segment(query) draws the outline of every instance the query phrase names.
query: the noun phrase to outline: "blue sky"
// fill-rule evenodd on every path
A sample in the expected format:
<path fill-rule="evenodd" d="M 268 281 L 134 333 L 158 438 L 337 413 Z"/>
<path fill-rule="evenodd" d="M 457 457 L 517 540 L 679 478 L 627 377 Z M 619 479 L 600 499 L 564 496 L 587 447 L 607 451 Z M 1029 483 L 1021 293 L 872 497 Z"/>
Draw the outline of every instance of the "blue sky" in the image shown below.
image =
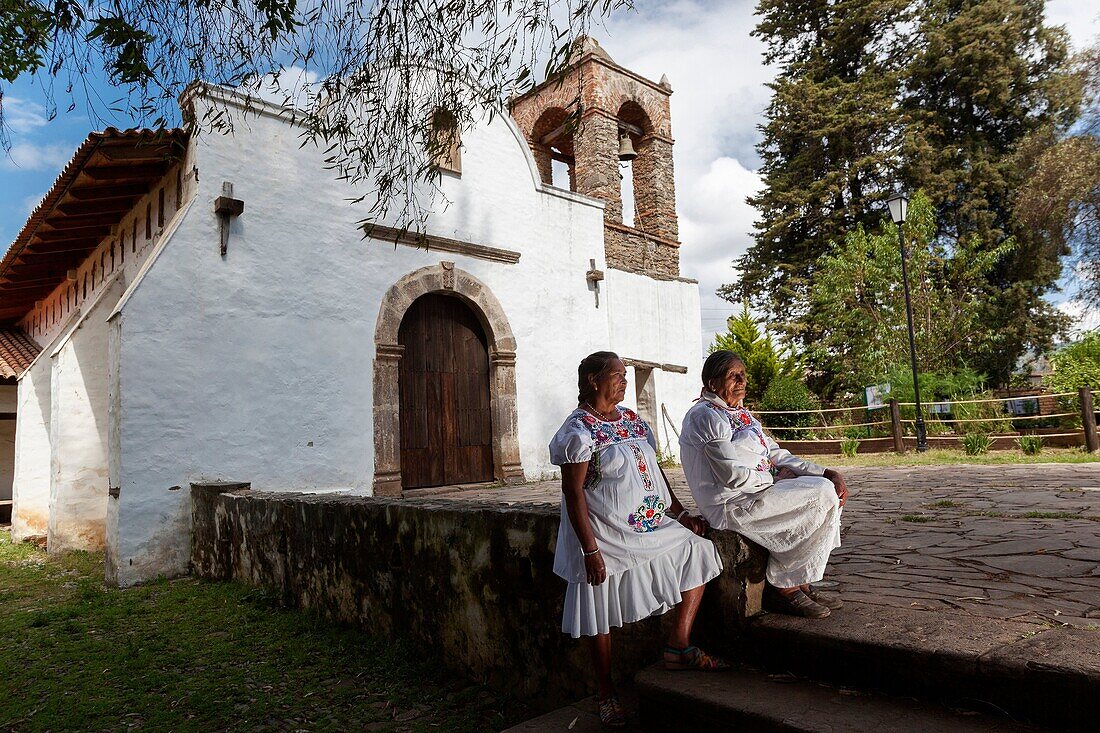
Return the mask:
<path fill-rule="evenodd" d="M 753 1 L 733 0 L 723 2 L 635 0 L 636 10 L 620 12 L 592 33 L 617 62 L 655 80 L 666 73 L 673 86 L 672 111 L 683 274 L 700 279 L 703 341 L 709 342 L 735 308 L 713 294 L 716 287 L 735 278 L 730 262 L 749 246 L 755 213 L 743 200 L 761 187 L 755 146 L 772 70 L 762 64 L 760 43 L 749 35 L 755 23 Z M 66 112 L 69 100 L 58 83 L 58 115 L 50 121 L 43 89 L 35 79 L 25 76 L 12 85 L 3 85 L 5 116 L 11 129 L 13 145 L 10 156 L 0 158 L 0 247 L 12 242 L 31 211 L 89 131 L 111 124 L 125 128 L 133 123 L 129 119 L 91 114 L 84 89 L 77 90 L 74 110 Z M 1049 23 L 1066 25 L 1076 49 L 1089 45 L 1100 35 L 1100 15 L 1087 0 L 1055 0 L 1046 4 Z M 101 115 L 120 94 L 98 78 L 86 84 Z M 1085 313 L 1068 301 L 1060 306 L 1084 318 L 1086 325 L 1100 325 L 1100 313 Z"/>

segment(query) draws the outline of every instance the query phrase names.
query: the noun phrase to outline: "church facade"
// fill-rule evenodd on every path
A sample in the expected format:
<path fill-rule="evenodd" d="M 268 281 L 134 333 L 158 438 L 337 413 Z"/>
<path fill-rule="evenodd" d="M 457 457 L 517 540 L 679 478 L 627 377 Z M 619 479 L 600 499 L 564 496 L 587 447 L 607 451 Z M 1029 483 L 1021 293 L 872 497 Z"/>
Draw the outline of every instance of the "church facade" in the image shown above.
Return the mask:
<path fill-rule="evenodd" d="M 462 133 L 460 154 L 443 171 L 441 187 L 450 205 L 428 217 L 423 239 L 377 224 L 364 236 L 350 186 L 325 170 L 319 150 L 301 146 L 293 111 L 245 99 L 230 91 L 198 86 L 181 101 L 197 116 L 214 103 L 242 117 L 233 135 L 111 129 L 88 136 L 0 263 L 0 342 L 24 345 L 8 366 L 17 379 L 11 525 L 16 539 L 45 536 L 50 550 L 106 549 L 108 581 L 122 585 L 187 571 L 191 481 L 241 481 L 263 490 L 336 491 L 392 496 L 435 486 L 489 482 L 518 483 L 552 474 L 546 442 L 576 402 L 576 367 L 583 355 L 602 348 L 618 351 L 632 371 L 628 400 L 651 423 L 667 453 L 676 452 L 674 429 L 696 394 L 701 353 L 698 285 L 680 276 L 667 82 L 655 83 L 617 65 L 593 41 L 587 41 L 565 84 L 545 84 L 513 102 L 512 115 L 488 117 Z M 620 175 L 633 177 L 633 220 L 624 221 Z M 623 144 L 638 152 L 631 170 L 620 166 L 618 151 Z M 564 124 L 579 96 L 583 112 L 576 127 Z"/>

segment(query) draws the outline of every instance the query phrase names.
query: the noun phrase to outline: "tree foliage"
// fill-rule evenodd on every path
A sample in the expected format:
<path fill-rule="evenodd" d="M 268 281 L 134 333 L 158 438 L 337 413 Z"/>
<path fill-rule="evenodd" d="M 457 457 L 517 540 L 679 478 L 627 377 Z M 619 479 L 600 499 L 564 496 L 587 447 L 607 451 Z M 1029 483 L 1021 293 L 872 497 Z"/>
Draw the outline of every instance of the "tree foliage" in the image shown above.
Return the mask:
<path fill-rule="evenodd" d="M 1016 200 L 1015 213 L 1022 226 L 1045 238 L 1049 250 L 1069 251 L 1078 286 L 1077 297 L 1090 307 L 1100 307 L 1100 41 L 1078 59 L 1079 73 L 1085 85 L 1085 101 L 1081 118 L 1070 135 L 1059 138 L 1054 131 L 1049 131 L 1043 140 L 1045 144 L 1026 146 L 1020 154 L 1029 161 L 1028 177 Z"/>
<path fill-rule="evenodd" d="M 804 311 L 813 265 L 830 241 L 839 241 L 853 226 L 878 220 L 874 202 L 883 199 L 896 157 L 897 113 L 893 110 L 899 77 L 895 62 L 881 51 L 882 39 L 890 37 L 899 17 L 906 17 L 906 0 L 850 0 L 846 2 L 760 0 L 756 13 L 761 19 L 754 32 L 766 45 L 765 61 L 780 67 L 771 87 L 774 95 L 766 111 L 762 142 L 758 146 L 765 189 L 748 201 L 759 211 L 754 244 L 738 262 L 741 283 L 725 286 L 720 292 L 730 300 L 767 294 L 769 313 L 787 322 Z"/>
<path fill-rule="evenodd" d="M 1100 329 L 1086 334 L 1079 340 L 1060 349 L 1052 356 L 1051 361 L 1054 369 L 1053 373 L 1044 378 L 1045 383 L 1056 392 L 1073 392 L 1082 386 L 1100 390 Z"/>
<path fill-rule="evenodd" d="M 744 300 L 739 314 L 727 319 L 727 332 L 716 336 L 707 353 L 722 349 L 731 351 L 739 355 L 745 363 L 748 378 L 747 393 L 748 401 L 755 402 L 762 396 L 772 381 L 778 377 L 790 377 L 798 379 L 802 371 L 799 359 L 789 348 L 779 346 L 762 321 L 753 316 L 749 309 L 748 301 Z"/>
<path fill-rule="evenodd" d="M 909 345 L 897 226 L 887 220 L 875 232 L 858 225 L 835 251 L 820 258 L 810 294 L 810 312 L 807 319 L 818 337 L 805 351 L 810 367 L 821 377 L 823 391 L 856 390 L 877 382 L 895 366 L 909 363 Z M 928 197 L 919 192 L 911 201 L 904 231 L 907 243 L 908 271 L 919 370 L 930 372 L 952 371 L 969 365 L 974 356 L 1005 348 L 1004 338 L 988 319 L 988 274 L 1015 244 L 1010 240 L 991 250 L 974 235 L 947 249 L 936 236 L 936 212 Z"/>
<path fill-rule="evenodd" d="M 1043 24 L 1044 0 L 851 0 L 796 3 L 759 0 L 757 33 L 767 45 L 766 60 L 779 67 L 759 149 L 765 188 L 749 201 L 761 212 L 752 246 L 736 263 L 741 279 L 719 291 L 730 300 L 752 294 L 766 297 L 766 308 L 801 345 L 810 346 L 820 339 L 811 291 L 820 274 L 821 258 L 841 246 L 847 232 L 874 227 L 895 182 L 909 191 L 925 190 L 936 212 L 934 238 L 941 249 L 1000 253 L 970 294 L 986 298 L 984 313 L 991 327 L 1005 335 L 1001 349 L 980 351 L 975 366 L 1002 382 L 1024 349 L 1044 349 L 1067 323 L 1042 297 L 1058 281 L 1062 248 L 1016 216 L 1016 193 L 1028 178 L 1030 165 L 1063 134 L 1079 113 L 1080 82 L 1068 60 L 1068 44 L 1064 30 Z"/>
<path fill-rule="evenodd" d="M 13 82 L 20 74 L 34 74 L 44 87 L 50 115 L 56 114 L 58 95 L 72 102 L 72 90 L 96 70 L 104 70 L 123 96 L 111 109 L 142 124 L 162 125 L 171 118 L 178 96 L 194 80 L 255 91 L 262 87 L 299 109 L 306 143 L 319 143 L 326 152 L 326 162 L 343 179 L 364 184 L 374 201 L 369 219 L 391 214 L 409 224 L 424 216 L 424 185 L 437 192 L 438 171 L 432 163 L 483 110 L 503 111 L 510 96 L 529 89 L 543 61 L 548 78 L 566 65 L 575 41 L 593 20 L 627 4 L 630 0 L 513 0 L 503 3 L 482 0 L 21 0 L 0 0 L 0 81 Z M 437 109 L 447 110 L 458 125 L 442 131 L 432 128 Z M 198 125 L 223 126 L 230 117 L 214 109 Z M 10 147 L 0 105 L 0 142 Z"/>

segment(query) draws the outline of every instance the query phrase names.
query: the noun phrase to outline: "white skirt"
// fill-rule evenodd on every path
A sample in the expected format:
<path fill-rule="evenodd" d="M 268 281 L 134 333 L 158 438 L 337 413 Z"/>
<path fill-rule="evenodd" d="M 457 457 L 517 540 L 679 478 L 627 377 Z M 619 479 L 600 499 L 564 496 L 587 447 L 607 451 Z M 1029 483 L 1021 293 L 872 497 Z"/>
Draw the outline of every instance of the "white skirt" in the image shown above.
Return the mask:
<path fill-rule="evenodd" d="M 786 588 L 821 581 L 831 552 L 841 544 L 840 526 L 841 508 L 832 482 L 822 477 L 805 476 L 778 481 L 772 486 L 754 495 L 755 501 L 745 506 L 726 505 L 727 526 L 768 550 L 769 558 L 766 569 L 766 580 L 775 587 Z"/>
<path fill-rule="evenodd" d="M 601 585 L 593 586 L 585 582 L 569 582 L 565 597 L 562 630 L 574 638 L 608 633 L 612 628 L 667 612 L 681 601 L 683 592 L 703 585 L 721 573 L 722 563 L 714 543 L 691 533 L 684 542 L 647 562 L 607 577 Z"/>

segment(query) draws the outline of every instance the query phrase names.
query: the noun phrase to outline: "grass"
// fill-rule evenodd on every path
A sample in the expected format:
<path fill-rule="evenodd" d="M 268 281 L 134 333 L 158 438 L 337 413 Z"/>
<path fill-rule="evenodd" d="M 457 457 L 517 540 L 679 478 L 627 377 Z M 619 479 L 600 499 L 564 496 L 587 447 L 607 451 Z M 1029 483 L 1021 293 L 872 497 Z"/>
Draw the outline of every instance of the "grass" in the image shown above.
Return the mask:
<path fill-rule="evenodd" d="M 934 517 L 923 515 L 906 514 L 899 517 L 899 521 L 914 523 L 925 523 L 933 521 Z"/>
<path fill-rule="evenodd" d="M 54 558 L 30 546 L 12 544 L 6 532 L 0 533 L 0 666 L 5 694 L 0 695 L 0 730 L 38 731 L 143 729 L 182 731 L 356 730 L 401 731 L 475 731 L 501 729 L 526 717 L 524 706 L 445 671 L 438 661 L 402 642 L 339 626 L 312 615 L 283 609 L 266 593 L 235 584 L 206 582 L 190 578 L 164 580 L 125 590 L 104 587 L 102 557 L 78 552 Z"/>
<path fill-rule="evenodd" d="M 1052 512 L 1030 511 L 1022 514 L 1022 517 L 1034 519 L 1074 519 L 1091 518 L 1080 514 L 1071 512 Z"/>
<path fill-rule="evenodd" d="M 870 454 L 864 453 L 851 457 L 838 454 L 826 455 L 805 455 L 806 458 L 820 464 L 852 467 L 937 465 L 960 464 L 992 465 L 1011 464 L 1060 463 L 1087 463 L 1100 462 L 1100 454 L 1091 454 L 1077 448 L 1044 448 L 1042 455 L 1028 455 L 1016 450 L 991 451 L 980 455 L 967 455 L 962 450 L 946 449 L 931 449 L 922 454 L 912 450 L 902 455 L 891 452 Z"/>

